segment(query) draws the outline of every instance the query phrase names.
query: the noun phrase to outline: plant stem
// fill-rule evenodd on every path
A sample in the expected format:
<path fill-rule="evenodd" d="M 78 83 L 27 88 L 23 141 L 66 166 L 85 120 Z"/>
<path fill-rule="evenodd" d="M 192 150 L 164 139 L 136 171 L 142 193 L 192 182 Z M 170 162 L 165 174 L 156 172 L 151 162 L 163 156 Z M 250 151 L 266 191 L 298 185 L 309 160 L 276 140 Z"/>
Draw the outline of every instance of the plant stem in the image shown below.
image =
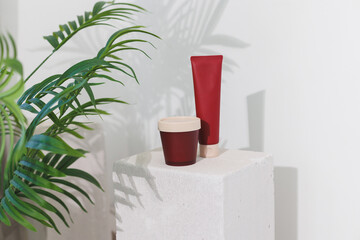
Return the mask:
<path fill-rule="evenodd" d="M 49 55 L 41 62 L 39 66 L 35 68 L 35 70 L 24 80 L 25 84 L 37 71 L 54 53 L 54 51 Z"/>

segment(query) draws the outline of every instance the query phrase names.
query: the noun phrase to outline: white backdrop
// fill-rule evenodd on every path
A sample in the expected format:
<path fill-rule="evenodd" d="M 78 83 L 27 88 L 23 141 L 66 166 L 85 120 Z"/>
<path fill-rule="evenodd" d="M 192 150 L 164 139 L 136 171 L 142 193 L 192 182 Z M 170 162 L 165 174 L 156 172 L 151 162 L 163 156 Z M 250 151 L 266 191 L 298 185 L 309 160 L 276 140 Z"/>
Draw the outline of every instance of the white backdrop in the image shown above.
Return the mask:
<path fill-rule="evenodd" d="M 359 224 L 360 220 L 360 189 L 357 185 L 360 181 L 358 152 L 360 135 L 359 87 L 360 29 L 360 2 L 353 0 L 276 0 L 272 1 L 258 0 L 247 1 L 227 0 L 140 0 L 136 2 L 148 9 L 149 13 L 140 16 L 137 22 L 162 37 L 162 41 L 154 40 L 157 50 L 146 47 L 153 60 L 133 53 L 125 57 L 135 66 L 141 85 L 136 85 L 133 80 L 125 79 L 126 87 L 113 84 L 97 90 L 98 96 L 118 96 L 132 104 L 109 107 L 113 115 L 104 119 L 108 161 L 112 162 L 117 159 L 160 146 L 156 123 L 159 118 L 172 115 L 191 115 L 195 114 L 189 56 L 200 54 L 224 54 L 221 117 L 221 145 L 230 148 L 244 148 L 272 153 L 275 159 L 276 207 L 276 240 L 344 239 L 355 240 L 360 238 Z M 91 8 L 94 1 L 78 0 L 1 0 L 3 4 L 10 1 L 16 3 L 12 23 L 4 24 L 17 36 L 20 57 L 28 74 L 51 50 L 41 37 L 57 29 L 58 24 L 75 19 L 75 15 Z M 78 36 L 66 49 L 59 53 L 32 80 L 33 84 L 51 73 L 62 72 L 75 61 L 92 57 L 105 42 L 110 32 L 104 29 L 94 29 Z M 0 7 L 2 22 L 9 8 Z"/>

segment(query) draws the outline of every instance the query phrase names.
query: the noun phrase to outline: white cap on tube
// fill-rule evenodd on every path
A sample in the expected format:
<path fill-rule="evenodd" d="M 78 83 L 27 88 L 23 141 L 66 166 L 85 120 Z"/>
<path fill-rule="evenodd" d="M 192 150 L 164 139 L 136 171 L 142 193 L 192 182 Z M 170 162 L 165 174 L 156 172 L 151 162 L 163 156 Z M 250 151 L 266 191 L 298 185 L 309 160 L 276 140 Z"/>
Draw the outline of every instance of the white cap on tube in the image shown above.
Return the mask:
<path fill-rule="evenodd" d="M 200 157 L 207 158 L 214 158 L 218 156 L 219 156 L 219 148 L 218 144 L 208 145 L 204 145 L 200 144 Z"/>

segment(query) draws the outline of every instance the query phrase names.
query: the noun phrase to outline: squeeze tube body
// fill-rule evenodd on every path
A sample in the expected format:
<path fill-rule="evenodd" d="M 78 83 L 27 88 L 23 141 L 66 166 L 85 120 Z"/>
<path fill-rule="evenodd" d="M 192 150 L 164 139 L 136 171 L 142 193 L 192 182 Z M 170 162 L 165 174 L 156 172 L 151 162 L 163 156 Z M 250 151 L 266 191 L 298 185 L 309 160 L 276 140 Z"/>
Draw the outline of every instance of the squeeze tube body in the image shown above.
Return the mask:
<path fill-rule="evenodd" d="M 201 118 L 201 128 L 199 133 L 200 153 L 200 157 L 216 157 L 219 153 L 218 147 L 219 139 L 220 106 L 221 80 L 222 66 L 223 56 L 219 55 L 213 56 L 192 56 L 191 59 L 194 86 L 196 110 L 197 117 Z"/>

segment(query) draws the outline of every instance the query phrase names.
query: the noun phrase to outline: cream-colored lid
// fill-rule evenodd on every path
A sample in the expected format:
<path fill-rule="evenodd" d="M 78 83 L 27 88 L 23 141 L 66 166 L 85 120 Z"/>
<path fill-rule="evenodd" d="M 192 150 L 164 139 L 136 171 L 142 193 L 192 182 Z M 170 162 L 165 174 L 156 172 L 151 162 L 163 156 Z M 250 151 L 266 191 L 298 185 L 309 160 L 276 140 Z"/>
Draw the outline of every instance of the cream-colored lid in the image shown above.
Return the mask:
<path fill-rule="evenodd" d="M 180 116 L 178 117 L 171 117 L 160 119 L 158 123 L 158 129 L 163 132 L 186 132 L 193 131 L 197 130 L 201 128 L 201 123 L 200 118 L 188 116 Z"/>

